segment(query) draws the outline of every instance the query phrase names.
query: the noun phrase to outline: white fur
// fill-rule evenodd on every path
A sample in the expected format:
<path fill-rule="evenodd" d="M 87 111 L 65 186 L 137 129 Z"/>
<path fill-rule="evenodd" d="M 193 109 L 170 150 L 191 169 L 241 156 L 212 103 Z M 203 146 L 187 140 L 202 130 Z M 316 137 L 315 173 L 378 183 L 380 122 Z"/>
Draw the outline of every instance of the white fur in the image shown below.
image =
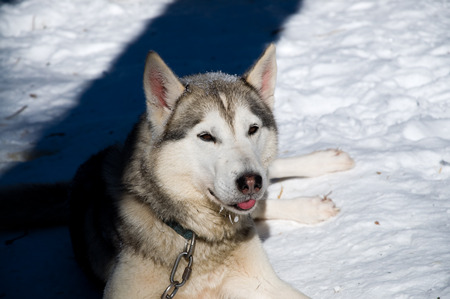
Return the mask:
<path fill-rule="evenodd" d="M 279 279 L 270 264 L 257 235 L 256 234 L 236 247 L 231 254 L 223 256 L 223 260 L 209 261 L 207 254 L 211 249 L 208 244 L 198 243 L 194 256 L 193 270 L 195 274 L 191 278 L 186 285 L 180 288 L 176 296 L 177 299 L 203 298 L 252 299 L 264 299 L 287 298 L 298 299 L 309 298 Z M 159 264 L 155 264 L 153 260 L 137 255 L 133 251 L 124 250 L 118 258 L 119 261 L 105 289 L 104 298 L 108 299 L 137 298 L 160 298 L 162 292 L 168 285 L 168 271 Z M 151 234 L 161 234 L 161 240 L 166 237 L 162 229 L 152 230 L 153 221 L 155 216 L 133 200 L 124 200 L 124 209 L 134 217 Z M 167 246 L 171 246 L 171 250 L 167 250 L 167 255 L 177 253 L 173 248 L 183 248 L 184 240 L 174 233 Z M 179 269 L 183 269 L 186 264 L 183 259 Z M 180 278 L 181 271 L 175 276 Z M 159 250 L 157 245 L 154 250 Z"/>
<path fill-rule="evenodd" d="M 257 235 L 244 243 L 229 256 L 224 258 L 223 263 L 208 273 L 193 276 L 186 285 L 179 289 L 175 299 L 210 299 L 215 298 L 222 299 L 273 299 L 278 298 L 303 299 L 308 297 L 280 280 L 272 268 Z M 162 292 L 168 285 L 168 273 L 148 260 L 129 252 L 123 252 L 120 257 L 121 262 L 110 279 L 104 295 L 104 299 L 141 298 L 160 298 Z"/>

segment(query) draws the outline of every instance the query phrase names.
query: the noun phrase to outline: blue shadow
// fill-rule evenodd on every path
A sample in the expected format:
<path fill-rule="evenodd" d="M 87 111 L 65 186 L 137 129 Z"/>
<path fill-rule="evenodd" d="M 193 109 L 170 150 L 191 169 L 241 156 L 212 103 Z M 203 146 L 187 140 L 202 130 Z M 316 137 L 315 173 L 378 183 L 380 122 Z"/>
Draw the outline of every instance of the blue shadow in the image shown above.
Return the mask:
<path fill-rule="evenodd" d="M 254 62 L 269 43 L 276 41 L 283 30 L 283 25 L 287 18 L 301 9 L 301 0 L 260 1 L 254 0 L 239 1 L 235 0 L 210 1 L 206 0 L 179 0 L 169 5 L 161 16 L 152 20 L 142 34 L 132 41 L 123 52 L 113 63 L 111 68 L 103 73 L 102 77 L 92 82 L 79 97 L 78 105 L 61 118 L 50 124 L 30 154 L 33 158 L 10 169 L 0 179 L 0 186 L 26 182 L 51 182 L 71 179 L 80 164 L 96 152 L 109 145 L 123 141 L 140 114 L 144 112 L 145 102 L 142 86 L 142 76 L 146 55 L 149 50 L 156 50 L 177 75 L 182 76 L 193 73 L 218 70 L 234 74 L 241 74 Z M 10 260 L 0 274 L 4 287 L 0 292 L 0 298 L 100 298 L 101 294 L 93 290 L 75 264 L 67 231 L 61 228 L 46 230 L 36 230 L 8 247 L 3 247 L 4 258 Z M 5 234 L 2 238 L 11 238 L 15 235 Z"/>
<path fill-rule="evenodd" d="M 151 21 L 144 32 L 132 42 L 112 64 L 112 68 L 104 72 L 101 78 L 93 81 L 79 97 L 78 105 L 61 118 L 50 124 L 30 154 L 30 160 L 19 164 L 8 171 L 0 178 L 0 186 L 26 182 L 51 182 L 71 179 L 78 166 L 90 156 L 108 145 L 123 141 L 130 129 L 144 109 L 145 101 L 142 88 L 142 76 L 146 55 L 149 50 L 156 50 L 178 76 L 208 71 L 221 71 L 233 74 L 242 74 L 251 65 L 270 42 L 276 41 L 283 29 L 283 23 L 292 14 L 298 12 L 301 7 L 301 0 L 274 1 L 264 0 L 260 1 L 252 0 L 243 1 L 233 0 L 214 1 L 202 0 L 182 0 L 170 4 L 162 15 Z"/>

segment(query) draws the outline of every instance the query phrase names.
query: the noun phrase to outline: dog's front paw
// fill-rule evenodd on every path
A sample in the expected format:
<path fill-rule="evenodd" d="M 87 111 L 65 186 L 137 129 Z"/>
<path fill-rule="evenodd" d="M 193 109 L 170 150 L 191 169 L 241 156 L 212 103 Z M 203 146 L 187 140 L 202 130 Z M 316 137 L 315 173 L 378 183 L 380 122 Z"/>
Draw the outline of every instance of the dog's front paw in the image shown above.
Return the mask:
<path fill-rule="evenodd" d="M 318 151 L 314 153 L 315 157 L 321 161 L 323 167 L 322 171 L 326 173 L 334 172 L 343 171 L 351 169 L 355 166 L 355 163 L 348 153 L 345 152 L 338 149 L 327 149 L 329 150 Z"/>
<path fill-rule="evenodd" d="M 315 224 L 326 220 L 337 215 L 339 213 L 340 209 L 336 207 L 335 203 L 327 196 L 322 197 L 316 197 L 298 198 L 284 201 L 285 203 L 286 214 L 280 219 L 287 219 L 296 221 L 300 223 L 307 224 Z"/>
<path fill-rule="evenodd" d="M 316 218 L 317 222 L 321 222 L 326 220 L 337 215 L 338 214 L 340 210 L 335 204 L 328 196 L 323 196 L 325 197 L 319 197 L 313 198 L 312 202 L 313 208 L 315 205 L 316 209 Z"/>

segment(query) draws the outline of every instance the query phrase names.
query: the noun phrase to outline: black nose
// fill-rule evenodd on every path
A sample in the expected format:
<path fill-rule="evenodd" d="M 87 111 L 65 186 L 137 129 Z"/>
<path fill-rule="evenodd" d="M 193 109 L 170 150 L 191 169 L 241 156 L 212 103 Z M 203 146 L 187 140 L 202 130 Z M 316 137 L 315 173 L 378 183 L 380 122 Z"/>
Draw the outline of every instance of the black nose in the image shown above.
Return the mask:
<path fill-rule="evenodd" d="M 253 194 L 259 192 L 262 187 L 262 178 L 260 175 L 256 174 L 245 174 L 236 180 L 237 187 L 244 195 Z"/>

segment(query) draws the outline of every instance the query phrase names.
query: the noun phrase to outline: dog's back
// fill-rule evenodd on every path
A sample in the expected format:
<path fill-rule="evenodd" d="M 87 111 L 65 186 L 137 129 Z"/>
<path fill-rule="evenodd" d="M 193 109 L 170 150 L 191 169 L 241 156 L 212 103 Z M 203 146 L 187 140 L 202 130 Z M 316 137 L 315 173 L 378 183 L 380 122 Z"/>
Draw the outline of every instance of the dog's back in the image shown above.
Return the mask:
<path fill-rule="evenodd" d="M 74 178 L 69 192 L 70 214 L 70 218 L 69 225 L 72 244 L 76 260 L 89 277 L 100 285 L 105 284 L 107 276 L 110 272 L 113 265 L 114 258 L 117 254 L 117 235 L 115 229 L 115 221 L 116 215 L 114 207 L 113 194 L 108 193 L 107 177 L 111 179 L 115 175 L 119 175 L 108 168 L 108 160 L 113 160 L 117 157 L 118 149 L 115 147 L 110 147 L 93 156 L 79 168 Z M 120 166 L 120 160 L 116 161 Z"/>

